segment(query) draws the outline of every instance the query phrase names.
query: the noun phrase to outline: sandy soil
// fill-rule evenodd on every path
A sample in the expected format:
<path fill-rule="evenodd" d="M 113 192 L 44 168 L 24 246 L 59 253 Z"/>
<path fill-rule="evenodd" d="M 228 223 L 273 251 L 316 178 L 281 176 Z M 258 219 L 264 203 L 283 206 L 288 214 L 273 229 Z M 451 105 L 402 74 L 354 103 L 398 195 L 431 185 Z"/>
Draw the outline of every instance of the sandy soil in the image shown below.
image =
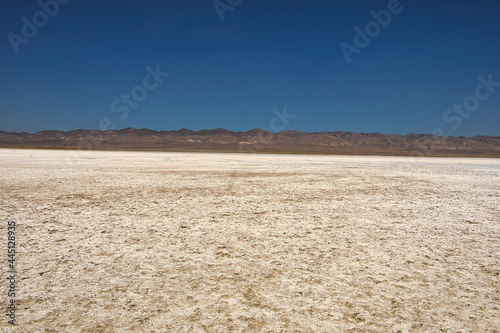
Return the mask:
<path fill-rule="evenodd" d="M 16 220 L 18 249 L 18 323 L 14 331 L 127 332 L 500 332 L 500 159 L 478 159 L 367 157 L 116 152 L 85 152 L 0 149 L 0 212 L 1 252 L 6 256 L 7 221 Z M 2 313 L 0 328 L 6 332 L 12 331 Z M 7 282 L 2 279 L 2 309 L 5 305 Z M 7 269 L 6 258 L 1 260 L 2 278 Z"/>

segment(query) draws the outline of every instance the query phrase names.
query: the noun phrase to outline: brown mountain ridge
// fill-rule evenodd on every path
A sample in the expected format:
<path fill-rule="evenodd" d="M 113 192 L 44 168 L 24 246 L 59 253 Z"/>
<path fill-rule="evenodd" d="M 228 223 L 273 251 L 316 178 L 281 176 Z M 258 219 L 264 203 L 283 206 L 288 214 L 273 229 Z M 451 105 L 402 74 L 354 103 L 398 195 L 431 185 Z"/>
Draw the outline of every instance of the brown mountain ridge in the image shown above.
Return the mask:
<path fill-rule="evenodd" d="M 33 134 L 25 132 L 17 133 L 0 131 L 0 148 L 80 149 L 111 150 L 177 151 L 182 152 L 211 152 L 321 154 L 375 155 L 424 156 L 500 157 L 500 137 L 488 136 L 462 137 L 442 137 L 429 134 L 409 134 L 405 135 L 391 134 L 346 132 L 340 131 L 311 133 L 291 130 L 275 133 L 260 129 L 253 129 L 246 132 L 235 132 L 222 128 L 193 131 L 185 128 L 171 131 L 158 131 L 147 129 L 124 128 L 120 130 L 89 130 L 79 129 L 66 132 L 55 130 L 41 131 Z"/>

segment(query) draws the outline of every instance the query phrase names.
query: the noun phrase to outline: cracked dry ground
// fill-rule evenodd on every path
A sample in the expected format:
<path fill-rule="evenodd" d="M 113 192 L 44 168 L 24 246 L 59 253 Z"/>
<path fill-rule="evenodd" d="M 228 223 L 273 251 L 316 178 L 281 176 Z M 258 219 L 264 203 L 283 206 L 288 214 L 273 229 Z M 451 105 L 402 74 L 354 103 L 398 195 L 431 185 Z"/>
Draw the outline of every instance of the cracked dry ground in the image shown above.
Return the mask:
<path fill-rule="evenodd" d="M 424 158 L 414 161 L 403 158 L 367 157 L 106 152 L 86 152 L 27 150 L 0 150 L 0 183 L 2 248 L 6 248 L 7 221 L 17 221 L 18 325 L 13 330 L 4 317 L 0 324 L 2 331 L 37 332 L 337 332 L 496 332 L 500 331 L 500 160 Z M 2 279 L 3 301 L 5 305 L 7 283 Z M 6 275 L 7 265 L 3 260 L 2 277 Z"/>

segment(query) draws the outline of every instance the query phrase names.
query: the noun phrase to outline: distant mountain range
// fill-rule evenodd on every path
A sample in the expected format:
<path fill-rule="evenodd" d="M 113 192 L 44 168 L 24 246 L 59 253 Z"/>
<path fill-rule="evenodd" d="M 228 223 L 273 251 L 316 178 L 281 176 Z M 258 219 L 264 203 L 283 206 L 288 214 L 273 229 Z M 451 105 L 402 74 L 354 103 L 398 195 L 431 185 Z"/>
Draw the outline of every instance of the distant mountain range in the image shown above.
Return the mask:
<path fill-rule="evenodd" d="M 443 137 L 427 134 L 409 134 L 405 135 L 372 133 L 359 133 L 338 131 L 309 133 L 291 130 L 274 133 L 260 129 L 255 129 L 245 132 L 235 132 L 222 128 L 208 130 L 194 131 L 183 129 L 175 131 L 158 131 L 147 129 L 126 128 L 119 130 L 75 130 L 66 132 L 53 130 L 34 133 L 11 133 L 0 131 L 0 148 L 40 148 L 63 149 L 130 150 L 201 152 L 277 153 L 310 154 L 390 155 L 409 156 L 452 156 L 475 157 L 500 157 L 500 137 L 486 136 L 464 137 Z"/>

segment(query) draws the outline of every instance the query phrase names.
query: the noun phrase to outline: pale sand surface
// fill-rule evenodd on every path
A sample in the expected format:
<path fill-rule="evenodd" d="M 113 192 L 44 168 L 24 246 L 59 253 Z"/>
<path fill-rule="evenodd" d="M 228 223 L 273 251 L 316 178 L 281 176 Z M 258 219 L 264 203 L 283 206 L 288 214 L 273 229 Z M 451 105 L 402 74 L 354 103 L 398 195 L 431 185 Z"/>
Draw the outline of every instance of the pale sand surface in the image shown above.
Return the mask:
<path fill-rule="evenodd" d="M 139 152 L 86 152 L 0 149 L 0 212 L 1 252 L 6 257 L 7 220 L 16 220 L 18 251 L 18 321 L 17 332 L 65 331 L 70 332 L 461 332 L 500 332 L 500 159 L 371 157 L 341 156 L 256 155 Z M 0 326 L 5 333 L 10 331 L 3 309 Z M 7 285 L 3 277 L 1 284 L 4 309 Z M 6 277 L 6 258 L 1 260 L 1 276 Z"/>

